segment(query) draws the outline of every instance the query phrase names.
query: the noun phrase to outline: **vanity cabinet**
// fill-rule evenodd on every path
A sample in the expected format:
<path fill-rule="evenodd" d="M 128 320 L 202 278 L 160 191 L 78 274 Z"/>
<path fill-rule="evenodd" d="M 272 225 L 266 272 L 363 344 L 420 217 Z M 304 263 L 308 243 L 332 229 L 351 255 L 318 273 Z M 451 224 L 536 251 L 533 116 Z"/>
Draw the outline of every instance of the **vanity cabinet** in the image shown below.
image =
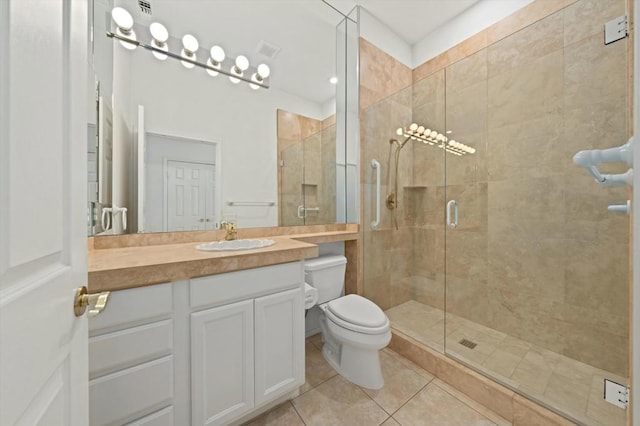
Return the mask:
<path fill-rule="evenodd" d="M 91 425 L 124 424 L 135 422 L 140 425 L 173 425 L 174 374 L 173 321 L 172 287 L 171 283 L 112 292 L 108 307 L 99 315 L 89 319 L 89 409 Z"/>
<path fill-rule="evenodd" d="M 249 270 L 192 280 L 190 293 L 193 306 L 198 307 L 213 303 L 223 305 L 191 313 L 191 349 L 192 418 L 195 425 L 224 425 L 295 390 L 304 383 L 304 313 L 303 272 L 300 262 Z"/>
<path fill-rule="evenodd" d="M 188 281 L 155 285 L 113 292 L 107 308 L 99 315 L 90 319 L 90 413 L 92 425 L 115 424 L 156 425 L 226 425 L 241 421 L 282 399 L 293 395 L 304 382 L 304 275 L 302 262 L 289 263 L 192 279 Z"/>

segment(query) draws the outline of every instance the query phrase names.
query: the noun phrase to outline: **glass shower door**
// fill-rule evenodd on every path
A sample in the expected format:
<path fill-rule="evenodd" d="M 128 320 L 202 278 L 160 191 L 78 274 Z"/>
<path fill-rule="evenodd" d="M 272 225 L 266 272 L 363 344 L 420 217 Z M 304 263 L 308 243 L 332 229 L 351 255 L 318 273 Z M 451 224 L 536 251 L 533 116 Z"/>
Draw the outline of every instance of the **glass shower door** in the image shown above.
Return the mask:
<path fill-rule="evenodd" d="M 626 385 L 628 375 L 629 217 L 608 212 L 607 206 L 628 200 L 628 188 L 599 185 L 571 160 L 579 150 L 609 148 L 627 141 L 628 104 L 626 40 L 604 46 L 600 33 L 574 39 L 562 10 L 446 68 L 446 126 L 449 139 L 474 149 L 461 155 L 446 154 L 446 209 L 449 213 L 446 229 L 446 354 L 522 394 L 587 425 L 625 425 L 626 411 L 603 401 L 602 394 L 605 379 Z M 629 167 L 615 164 L 607 173 L 622 173 Z"/>

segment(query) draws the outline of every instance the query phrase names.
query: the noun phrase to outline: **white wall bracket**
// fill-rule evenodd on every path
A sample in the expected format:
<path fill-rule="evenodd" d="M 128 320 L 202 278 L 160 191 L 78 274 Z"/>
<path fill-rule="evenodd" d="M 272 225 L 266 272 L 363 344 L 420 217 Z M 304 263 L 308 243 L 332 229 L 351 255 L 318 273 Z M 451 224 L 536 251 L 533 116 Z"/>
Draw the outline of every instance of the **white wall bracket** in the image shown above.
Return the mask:
<path fill-rule="evenodd" d="M 605 23 L 605 45 L 612 43 L 628 36 L 628 22 L 627 15 L 623 15 L 609 21 Z"/>
<path fill-rule="evenodd" d="M 621 213 L 625 214 L 630 215 L 632 211 L 631 200 L 627 200 L 626 204 L 614 205 L 609 205 L 608 207 L 608 211 L 616 213 Z"/>
<path fill-rule="evenodd" d="M 623 162 L 630 166 L 633 166 L 633 153 L 634 137 L 632 136 L 626 143 L 621 146 L 602 150 L 598 149 L 581 151 L 575 154 L 573 158 L 574 164 L 583 167 L 587 172 L 591 174 L 597 183 L 605 185 L 622 185 L 624 184 L 633 185 L 633 173 L 632 168 L 622 174 L 616 174 L 612 175 L 606 174 L 602 174 L 598 169 L 598 165 L 602 163 L 617 162 Z"/>
<path fill-rule="evenodd" d="M 604 398 L 606 401 L 619 407 L 625 409 L 628 407 L 629 399 L 629 387 L 622 385 L 607 379 L 604 379 Z"/>

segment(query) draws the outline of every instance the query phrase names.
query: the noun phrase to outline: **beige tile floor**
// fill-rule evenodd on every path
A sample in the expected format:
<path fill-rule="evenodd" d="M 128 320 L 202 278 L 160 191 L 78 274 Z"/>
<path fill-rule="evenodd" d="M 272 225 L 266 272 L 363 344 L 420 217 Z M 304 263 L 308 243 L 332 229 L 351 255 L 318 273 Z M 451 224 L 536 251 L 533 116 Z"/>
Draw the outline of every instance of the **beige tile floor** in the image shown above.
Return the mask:
<path fill-rule="evenodd" d="M 503 418 L 471 400 L 411 362 L 389 349 L 381 351 L 381 362 L 385 384 L 381 390 L 376 391 L 365 389 L 351 383 L 337 374 L 325 361 L 321 353 L 322 343 L 318 335 L 306 340 L 306 383 L 300 390 L 300 396 L 279 406 L 248 423 L 252 426 L 275 425 L 283 426 L 314 425 L 331 426 L 416 425 L 456 425 L 463 426 L 486 425 L 510 425 Z"/>
<path fill-rule="evenodd" d="M 626 411 L 603 401 L 603 381 L 605 377 L 618 383 L 627 384 L 627 379 L 542 348 L 525 341 L 451 314 L 447 314 L 446 331 L 446 352 L 473 368 L 543 404 L 556 409 L 589 426 L 621 426 L 626 424 Z M 395 329 L 441 352 L 444 347 L 444 311 L 413 301 L 409 301 L 385 311 Z M 473 350 L 459 343 L 463 338 L 478 344 Z"/>

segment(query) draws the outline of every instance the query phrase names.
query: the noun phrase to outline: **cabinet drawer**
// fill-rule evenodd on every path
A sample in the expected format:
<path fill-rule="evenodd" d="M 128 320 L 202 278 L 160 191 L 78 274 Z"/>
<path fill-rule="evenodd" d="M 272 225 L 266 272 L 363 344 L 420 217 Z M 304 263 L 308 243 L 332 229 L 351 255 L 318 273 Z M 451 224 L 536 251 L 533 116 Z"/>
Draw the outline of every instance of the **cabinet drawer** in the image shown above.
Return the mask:
<path fill-rule="evenodd" d="M 91 336 L 147 322 L 171 317 L 173 307 L 172 300 L 172 283 L 167 283 L 112 292 L 107 306 L 103 312 L 89 320 L 89 328 Z"/>
<path fill-rule="evenodd" d="M 174 415 L 173 406 L 169 406 L 159 411 L 130 423 L 127 424 L 127 426 L 174 426 Z"/>
<path fill-rule="evenodd" d="M 115 332 L 92 337 L 89 340 L 89 370 L 90 380 L 104 375 L 171 354 L 173 343 L 173 320 L 165 320 L 159 322 L 126 329 Z"/>
<path fill-rule="evenodd" d="M 89 381 L 89 402 L 90 424 L 94 426 L 126 422 L 147 415 L 173 403 L 173 356 L 168 356 L 163 358 L 140 365 L 109 375 Z"/>
<path fill-rule="evenodd" d="M 190 304 L 192 308 L 224 304 L 293 288 L 301 285 L 304 281 L 304 274 L 302 261 L 290 263 L 209 276 L 190 280 Z"/>

